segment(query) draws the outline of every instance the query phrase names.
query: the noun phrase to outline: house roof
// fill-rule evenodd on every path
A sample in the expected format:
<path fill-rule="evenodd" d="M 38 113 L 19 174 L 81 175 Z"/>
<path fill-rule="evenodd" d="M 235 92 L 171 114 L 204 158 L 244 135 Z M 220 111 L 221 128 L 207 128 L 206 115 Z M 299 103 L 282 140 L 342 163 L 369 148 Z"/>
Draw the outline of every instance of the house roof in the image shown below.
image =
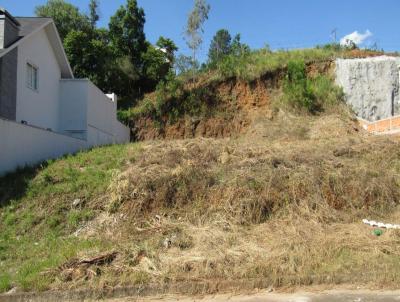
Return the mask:
<path fill-rule="evenodd" d="M 6 10 L 2 7 L 0 7 L 0 14 L 7 16 L 16 26 L 19 26 L 20 25 L 16 19 Z"/>
<path fill-rule="evenodd" d="M 42 26 L 52 20 L 51 18 L 27 17 L 16 17 L 16 20 L 19 22 L 20 26 L 20 30 L 19 35 L 23 37 L 28 35 L 33 32 L 37 28 Z"/>
<path fill-rule="evenodd" d="M 12 50 L 22 43 L 30 37 L 41 30 L 45 30 L 56 57 L 61 69 L 62 78 L 69 79 L 74 78 L 74 76 L 61 41 L 60 37 L 54 22 L 52 18 L 32 17 L 14 17 L 10 14 L 4 9 L 0 7 L 0 12 L 4 14 L 12 20 L 15 24 L 19 26 L 19 34 L 20 38 L 11 45 L 4 49 L 0 49 L 0 58 L 5 55 Z"/>

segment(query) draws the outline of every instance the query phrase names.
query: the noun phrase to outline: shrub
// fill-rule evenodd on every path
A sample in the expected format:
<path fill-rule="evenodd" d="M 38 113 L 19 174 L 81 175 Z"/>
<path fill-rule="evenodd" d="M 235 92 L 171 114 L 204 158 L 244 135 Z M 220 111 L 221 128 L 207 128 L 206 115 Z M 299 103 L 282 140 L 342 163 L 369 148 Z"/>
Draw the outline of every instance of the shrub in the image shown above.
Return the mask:
<path fill-rule="evenodd" d="M 292 60 L 294 61 L 289 61 L 288 66 L 287 74 L 284 85 L 284 92 L 288 102 L 293 106 L 298 109 L 305 108 L 310 112 L 314 112 L 320 109 L 318 105 L 312 91 L 312 87 L 307 77 L 305 63 L 301 60 Z"/>
<path fill-rule="evenodd" d="M 320 75 L 311 80 L 312 88 L 314 96 L 317 102 L 326 108 L 326 107 L 335 105 L 344 100 L 344 93 L 342 89 L 338 86 L 334 84 L 333 80 L 329 77 L 325 75 Z"/>
<path fill-rule="evenodd" d="M 130 124 L 129 123 L 130 113 L 130 109 L 126 110 L 121 109 L 117 111 L 117 117 L 120 122 L 126 125 Z"/>
<path fill-rule="evenodd" d="M 344 94 L 341 88 L 335 85 L 333 81 L 329 76 L 323 75 L 319 75 L 313 78 L 308 78 L 304 61 L 300 60 L 290 61 L 289 60 L 287 74 L 284 85 L 284 97 L 289 104 L 298 109 L 305 109 L 311 113 L 315 113 L 324 109 L 330 106 L 335 105 L 342 101 L 344 97 Z"/>

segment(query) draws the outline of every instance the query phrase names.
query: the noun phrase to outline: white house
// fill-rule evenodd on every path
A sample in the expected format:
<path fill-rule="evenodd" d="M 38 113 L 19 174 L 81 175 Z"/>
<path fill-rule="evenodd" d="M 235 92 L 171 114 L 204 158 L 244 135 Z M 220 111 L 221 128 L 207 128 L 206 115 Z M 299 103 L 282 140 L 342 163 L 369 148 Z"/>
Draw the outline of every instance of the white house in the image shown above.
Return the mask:
<path fill-rule="evenodd" d="M 130 138 L 130 132 L 128 128 L 117 121 L 116 115 L 117 105 L 117 98 L 114 94 L 106 95 L 87 79 L 75 79 L 53 20 L 49 18 L 14 17 L 4 9 L 0 7 L 0 174 L 10 171 L 18 167 L 37 163 L 41 161 L 95 146 L 128 142 Z"/>

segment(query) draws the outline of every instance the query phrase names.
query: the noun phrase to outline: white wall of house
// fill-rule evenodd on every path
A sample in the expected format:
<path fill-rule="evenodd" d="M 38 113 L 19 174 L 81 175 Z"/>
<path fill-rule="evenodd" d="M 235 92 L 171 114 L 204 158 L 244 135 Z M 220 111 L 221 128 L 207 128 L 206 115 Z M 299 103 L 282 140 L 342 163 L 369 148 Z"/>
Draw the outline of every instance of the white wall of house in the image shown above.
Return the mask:
<path fill-rule="evenodd" d="M 28 122 L 28 124 L 44 128 L 50 128 L 55 131 L 59 131 L 59 97 L 61 70 L 45 30 L 41 30 L 28 38 L 19 45 L 18 50 L 17 94 L 16 117 L 16 121 L 20 122 L 23 120 Z M 27 63 L 32 64 L 38 68 L 38 89 L 36 92 L 27 86 Z"/>
<path fill-rule="evenodd" d="M 86 139 L 87 135 L 87 113 L 88 84 L 86 80 L 77 80 L 72 79 L 68 80 L 60 80 L 60 97 L 59 121 L 60 125 L 59 128 L 60 132 L 80 138 Z"/>
<path fill-rule="evenodd" d="M 18 47 L 16 122 L 0 118 L 0 175 L 14 170 L 18 167 L 37 164 L 45 160 L 97 146 L 130 142 L 130 132 L 129 128 L 119 123 L 116 116 L 117 102 L 115 97 L 110 99 L 98 88 L 88 80 L 66 79 L 61 79 L 61 69 L 47 35 L 46 30 L 42 30 L 21 41 Z M 27 62 L 38 68 L 38 91 L 33 90 L 27 86 Z M 26 121 L 29 125 L 23 125 L 20 121 Z M 71 76 L 66 73 L 65 77 Z M 44 129 L 51 129 L 51 132 Z"/>
<path fill-rule="evenodd" d="M 105 95 L 100 89 L 90 82 L 88 82 L 88 118 L 87 116 L 88 124 L 88 141 L 89 145 L 94 146 L 105 145 L 114 143 L 114 122 L 116 119 L 116 103 Z"/>
<path fill-rule="evenodd" d="M 86 141 L 77 139 L 64 135 L 44 130 L 44 129 L 23 125 L 19 123 L 0 118 L 0 176 L 7 172 L 12 171 L 19 167 L 23 167 L 36 164 L 47 159 L 57 158 L 65 154 L 71 154 L 87 148 Z"/>
<path fill-rule="evenodd" d="M 116 117 L 117 105 L 117 99 L 115 96 L 111 97 L 105 95 L 101 90 L 88 80 L 84 79 L 72 79 L 70 80 L 61 80 L 60 101 L 60 110 L 61 132 L 66 133 L 75 137 L 87 139 L 88 146 L 98 146 L 111 144 L 128 142 L 130 137 L 130 132 L 129 128 L 119 122 Z M 84 135 L 80 135 L 80 130 L 84 130 Z"/>

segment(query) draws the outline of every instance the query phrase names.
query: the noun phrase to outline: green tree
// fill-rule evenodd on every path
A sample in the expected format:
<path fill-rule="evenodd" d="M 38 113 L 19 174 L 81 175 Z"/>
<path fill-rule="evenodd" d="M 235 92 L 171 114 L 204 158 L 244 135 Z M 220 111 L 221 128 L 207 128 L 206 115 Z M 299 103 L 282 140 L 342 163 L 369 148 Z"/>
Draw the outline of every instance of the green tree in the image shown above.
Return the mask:
<path fill-rule="evenodd" d="M 112 43 L 115 55 L 118 57 L 117 62 L 117 66 L 123 74 L 123 79 L 121 79 L 119 84 L 124 90 L 123 97 L 128 97 L 137 98 L 141 96 L 145 90 L 143 78 L 145 70 L 143 54 L 147 52 L 148 46 L 144 32 L 145 14 L 143 9 L 138 7 L 136 0 L 127 0 L 126 5 L 120 7 L 110 21 L 109 27 L 110 35 L 110 40 Z"/>
<path fill-rule="evenodd" d="M 215 35 L 212 40 L 208 54 L 209 64 L 213 65 L 218 62 L 227 55 L 231 54 L 231 44 L 232 38 L 229 32 L 225 29 L 220 29 Z"/>
<path fill-rule="evenodd" d="M 196 60 L 196 53 L 203 41 L 202 35 L 204 32 L 203 26 L 205 21 L 208 20 L 209 13 L 210 9 L 210 5 L 204 0 L 195 0 L 194 8 L 189 15 L 185 32 L 186 41 L 188 46 L 192 51 L 193 62 L 197 61 Z"/>
<path fill-rule="evenodd" d="M 59 33 L 62 40 L 64 40 L 68 33 L 75 30 L 86 32 L 90 29 L 90 25 L 89 18 L 85 15 L 80 12 L 78 8 L 69 3 L 68 3 L 63 0 L 49 0 L 46 4 L 35 7 L 35 14 L 39 17 L 49 17 L 53 19 L 57 27 Z"/>
<path fill-rule="evenodd" d="M 163 51 L 165 50 L 166 55 L 168 60 L 172 67 L 173 63 L 174 65 L 175 57 L 175 52 L 178 51 L 178 47 L 176 45 L 171 39 L 167 38 L 161 36 L 158 40 L 156 44 L 157 47 Z"/>
<path fill-rule="evenodd" d="M 194 61 L 192 57 L 183 55 L 184 54 L 181 54 L 176 58 L 174 66 L 178 74 L 188 74 L 190 71 L 198 69 L 200 65 L 198 61 Z"/>
<path fill-rule="evenodd" d="M 99 21 L 100 18 L 98 10 L 99 5 L 99 1 L 97 0 L 90 0 L 89 7 L 89 20 L 93 30 L 94 28 L 95 30 L 98 21 Z"/>
<path fill-rule="evenodd" d="M 153 46 L 154 45 L 149 45 L 147 51 L 143 54 L 144 66 L 144 80 L 146 81 L 145 86 L 145 90 L 150 91 L 154 89 L 160 81 L 164 79 L 171 69 L 171 64 L 167 57 L 167 54 L 160 49 Z"/>
<path fill-rule="evenodd" d="M 241 42 L 241 35 L 239 34 L 237 34 L 234 38 L 231 45 L 231 51 L 232 55 L 236 56 L 240 56 L 249 54 L 250 52 L 250 48 L 248 45 Z"/>
<path fill-rule="evenodd" d="M 147 45 L 144 31 L 145 17 L 144 9 L 138 7 L 136 0 L 127 0 L 126 6 L 121 6 L 111 18 L 109 26 L 111 40 L 118 56 L 122 57 L 124 56 L 128 57 L 133 67 L 137 69 L 138 73 L 140 73 L 143 66 L 142 54 L 147 51 Z"/>
<path fill-rule="evenodd" d="M 113 50 L 110 45 L 107 30 L 103 29 L 97 29 L 92 32 L 74 31 L 69 32 L 64 41 L 64 47 L 74 73 L 77 78 L 88 78 L 101 89 L 105 91 L 113 91 L 113 77 L 110 75 L 112 64 L 115 60 Z"/>

